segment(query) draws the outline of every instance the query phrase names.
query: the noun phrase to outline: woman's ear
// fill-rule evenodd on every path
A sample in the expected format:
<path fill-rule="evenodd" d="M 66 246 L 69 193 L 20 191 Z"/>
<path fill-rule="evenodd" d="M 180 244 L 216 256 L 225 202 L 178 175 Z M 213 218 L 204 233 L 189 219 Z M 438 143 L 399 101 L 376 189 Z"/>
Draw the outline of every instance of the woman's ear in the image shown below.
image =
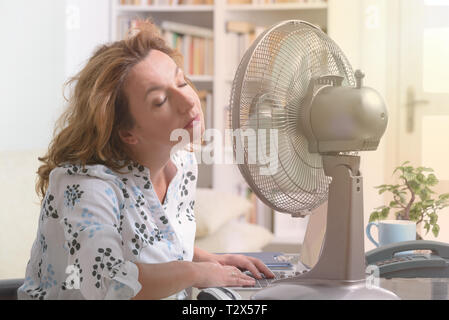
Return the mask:
<path fill-rule="evenodd" d="M 136 136 L 129 130 L 120 129 L 118 133 L 121 140 L 125 143 L 131 145 L 136 145 L 138 142 L 138 140 Z"/>

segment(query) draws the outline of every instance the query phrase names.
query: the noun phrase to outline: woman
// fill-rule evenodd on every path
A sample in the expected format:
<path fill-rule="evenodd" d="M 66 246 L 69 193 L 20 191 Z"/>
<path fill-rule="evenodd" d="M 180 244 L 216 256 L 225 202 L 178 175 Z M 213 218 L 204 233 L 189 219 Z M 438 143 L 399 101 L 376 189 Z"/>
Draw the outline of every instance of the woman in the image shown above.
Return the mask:
<path fill-rule="evenodd" d="M 170 139 L 171 133 L 178 129 L 187 130 L 192 142 L 194 125 L 200 125 L 203 134 L 204 121 L 198 96 L 183 74 L 181 57 L 165 44 L 153 24 L 146 22 L 140 24 L 137 33 L 128 39 L 103 46 L 95 53 L 81 72 L 68 83 L 76 86 L 68 102 L 70 106 L 60 119 L 59 128 L 38 171 L 37 189 L 43 199 L 38 231 L 27 268 L 25 283 L 19 290 L 19 298 L 51 299 L 157 299 L 169 297 L 189 287 L 252 286 L 255 280 L 238 269 L 247 269 L 257 278 L 273 275 L 260 260 L 239 255 L 215 255 L 194 247 L 195 222 L 193 213 L 197 172 L 196 162 L 192 153 L 185 150 L 172 151 L 179 143 Z"/>

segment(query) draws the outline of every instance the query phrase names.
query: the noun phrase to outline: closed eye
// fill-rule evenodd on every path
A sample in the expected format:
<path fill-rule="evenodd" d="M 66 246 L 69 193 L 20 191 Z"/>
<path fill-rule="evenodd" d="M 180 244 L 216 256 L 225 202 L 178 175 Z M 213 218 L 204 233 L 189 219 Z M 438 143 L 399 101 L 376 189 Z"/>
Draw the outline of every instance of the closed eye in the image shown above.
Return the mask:
<path fill-rule="evenodd" d="M 160 107 L 161 106 L 167 101 L 167 97 L 165 97 L 165 99 L 160 103 L 155 103 L 155 107 L 156 106 Z"/>
<path fill-rule="evenodd" d="M 155 103 L 155 105 L 159 107 L 163 105 L 167 100 L 167 97 L 165 97 L 165 98 L 162 102 L 158 103 Z M 182 88 L 188 86 L 188 83 L 186 82 L 181 84 L 178 87 Z"/>

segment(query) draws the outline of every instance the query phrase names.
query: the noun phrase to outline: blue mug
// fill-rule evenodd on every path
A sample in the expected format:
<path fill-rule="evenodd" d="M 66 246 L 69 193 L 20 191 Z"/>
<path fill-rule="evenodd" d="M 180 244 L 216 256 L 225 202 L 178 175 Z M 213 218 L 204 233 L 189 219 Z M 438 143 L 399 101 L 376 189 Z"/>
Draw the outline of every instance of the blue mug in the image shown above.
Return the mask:
<path fill-rule="evenodd" d="M 402 220 L 381 220 L 383 221 L 369 223 L 366 228 L 366 233 L 369 240 L 377 247 L 399 242 L 416 240 L 416 224 L 414 221 Z M 376 226 L 378 230 L 378 242 L 374 240 L 371 233 L 371 227 Z M 413 251 L 408 251 L 401 254 L 409 254 L 413 253 Z"/>

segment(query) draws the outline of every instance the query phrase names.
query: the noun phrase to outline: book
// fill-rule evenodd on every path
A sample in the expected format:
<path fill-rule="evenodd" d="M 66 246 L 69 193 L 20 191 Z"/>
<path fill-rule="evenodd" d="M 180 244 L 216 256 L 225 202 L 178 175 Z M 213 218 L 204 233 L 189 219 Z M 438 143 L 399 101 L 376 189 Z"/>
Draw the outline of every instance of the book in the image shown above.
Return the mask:
<path fill-rule="evenodd" d="M 226 28 L 227 32 L 244 33 L 251 33 L 255 31 L 255 25 L 249 22 L 243 21 L 227 21 L 226 26 Z"/>
<path fill-rule="evenodd" d="M 193 72 L 190 74 L 195 75 L 199 75 L 200 73 L 200 69 L 199 65 L 201 60 L 200 59 L 200 39 L 197 37 L 193 37 Z"/>
<path fill-rule="evenodd" d="M 163 21 L 160 26 L 162 36 L 167 45 L 179 52 L 183 57 L 183 68 L 186 75 L 213 75 L 214 71 L 214 35 L 211 29 L 169 21 Z M 138 26 L 139 19 L 134 19 L 128 16 L 119 16 L 117 19 L 117 39 L 123 39 L 128 37 L 131 28 Z"/>
<path fill-rule="evenodd" d="M 197 92 L 200 99 L 204 120 L 205 128 L 213 128 L 213 113 L 212 96 L 212 92 L 204 90 L 201 90 Z"/>
<path fill-rule="evenodd" d="M 181 34 L 187 34 L 198 37 L 209 38 L 213 38 L 213 30 L 206 28 L 184 24 L 168 21 L 163 21 L 161 25 L 162 29 L 170 31 Z"/>
<path fill-rule="evenodd" d="M 213 31 L 210 29 L 189 25 L 168 21 L 163 21 L 160 26 L 164 32 L 166 42 L 179 51 L 184 57 L 184 70 L 190 75 L 212 75 L 213 73 L 214 54 L 213 47 Z M 176 39 L 172 40 L 174 36 Z"/>
<path fill-rule="evenodd" d="M 188 73 L 190 73 L 191 57 L 191 49 L 190 49 L 192 45 L 192 37 L 189 35 L 184 35 L 183 47 L 181 53 L 183 55 L 184 61 L 184 71 Z"/>
<path fill-rule="evenodd" d="M 252 4 L 252 0 L 228 0 L 228 4 Z"/>

